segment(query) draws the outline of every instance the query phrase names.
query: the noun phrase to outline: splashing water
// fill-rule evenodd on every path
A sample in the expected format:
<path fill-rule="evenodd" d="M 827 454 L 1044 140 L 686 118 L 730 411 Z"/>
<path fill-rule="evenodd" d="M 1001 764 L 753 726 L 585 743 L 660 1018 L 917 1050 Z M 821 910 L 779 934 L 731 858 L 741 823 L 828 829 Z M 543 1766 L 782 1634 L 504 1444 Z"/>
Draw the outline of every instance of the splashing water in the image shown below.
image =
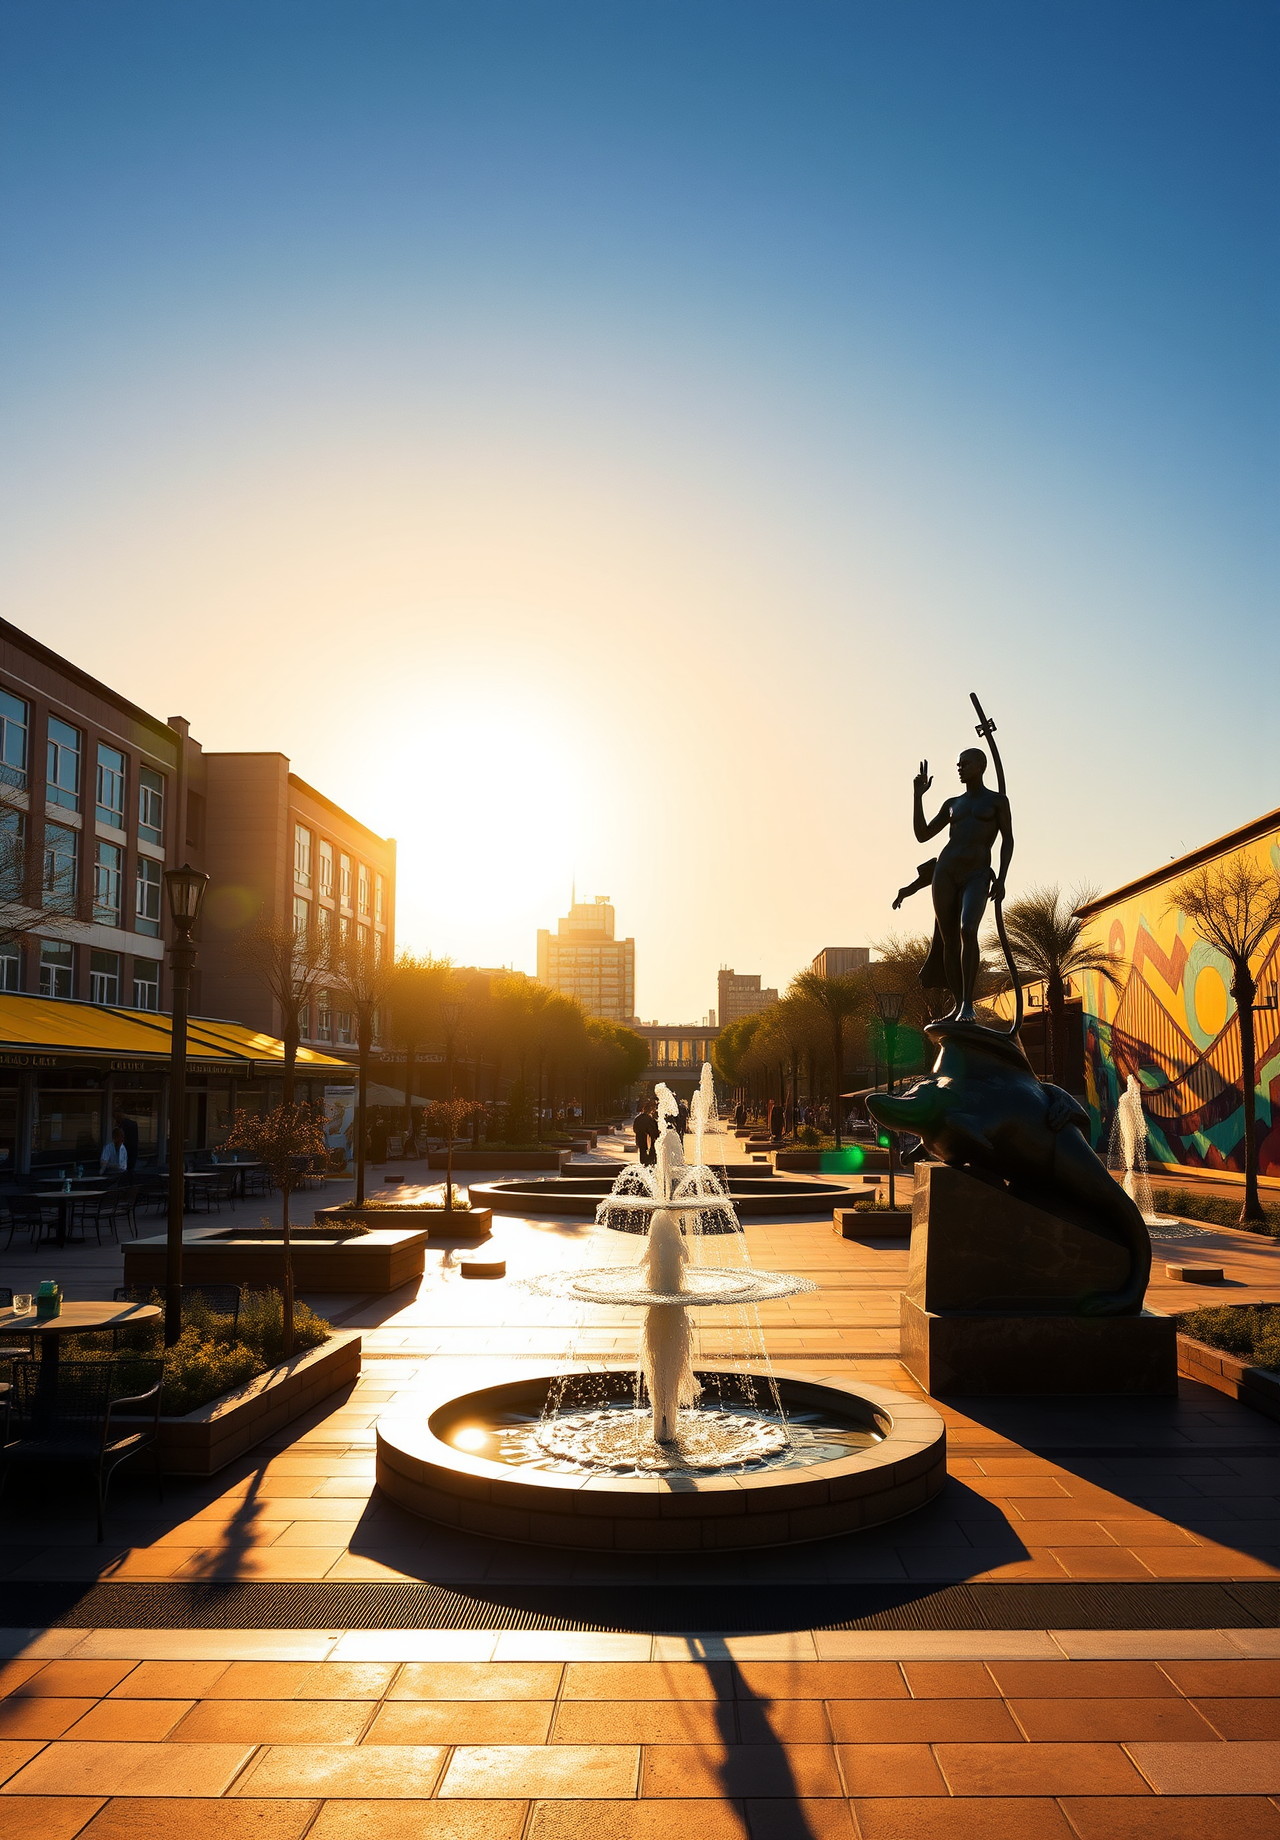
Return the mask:
<path fill-rule="evenodd" d="M 1156 1214 L 1147 1161 L 1148 1132 L 1142 1101 L 1142 1087 L 1134 1074 L 1128 1076 L 1125 1092 L 1119 1096 L 1111 1134 L 1108 1162 L 1112 1170 L 1125 1170 L 1122 1186 L 1138 1208 L 1148 1226 L 1180 1226 L 1175 1219 Z"/>

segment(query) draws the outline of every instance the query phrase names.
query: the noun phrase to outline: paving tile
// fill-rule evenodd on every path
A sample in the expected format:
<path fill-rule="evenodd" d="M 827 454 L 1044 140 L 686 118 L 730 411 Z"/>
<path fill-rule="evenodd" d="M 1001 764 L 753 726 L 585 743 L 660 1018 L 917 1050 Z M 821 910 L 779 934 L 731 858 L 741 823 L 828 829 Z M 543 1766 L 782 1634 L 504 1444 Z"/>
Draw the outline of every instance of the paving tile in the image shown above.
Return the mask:
<path fill-rule="evenodd" d="M 340 1544 L 316 1549 L 294 1548 L 278 1552 L 272 1547 L 254 1549 L 231 1555 L 217 1548 L 206 1548 L 198 1551 L 171 1574 L 177 1579 L 219 1581 L 319 1581 L 346 1550 Z"/>
<path fill-rule="evenodd" d="M 699 1840 L 749 1840 L 755 1840 L 755 1828 L 749 1830 L 742 1805 L 728 1800 L 703 1800 L 691 1801 L 608 1801 L 592 1800 L 536 1802 L 534 1806 L 526 1840 L 685 1840 L 695 1831 Z M 800 1830 L 820 1840 L 821 1829 Z M 459 1839 L 471 1840 L 470 1828 Z M 464 1806 L 474 1809 L 485 1804 L 473 1803 Z"/>
<path fill-rule="evenodd" d="M 212 1800 L 119 1797 L 109 1802 L 90 1824 L 81 1840 L 178 1840 L 255 1840 L 300 1840 L 317 1808 L 316 1801 L 257 1801 L 220 1798 Z"/>
<path fill-rule="evenodd" d="M 1077 1840 L 1055 1799 L 1010 1797 L 994 1801 L 969 1801 L 890 1798 L 855 1800 L 853 1804 L 861 1840 Z"/>
<path fill-rule="evenodd" d="M 1203 1796 L 1222 1795 L 1271 1795 L 1280 1793 L 1280 1742 L 1221 1742 L 1168 1744 L 1137 1742 L 1126 1745 L 1131 1757 L 1158 1794 Z"/>
<path fill-rule="evenodd" d="M 1194 1702 L 1195 1708 L 1207 1721 L 1218 1736 L 1226 1740 L 1280 1741 L 1280 1701 L 1273 1697 L 1255 1699 L 1239 1698 L 1199 1699 Z M 1162 1734 L 1143 1734 L 1157 1737 Z"/>
<path fill-rule="evenodd" d="M 454 1751 L 440 1789 L 441 1798 L 622 1798 L 636 1795 L 640 1753 L 637 1745 L 602 1745 L 518 1746 L 462 1746 Z"/>
<path fill-rule="evenodd" d="M 64 1659 L 49 1662 L 12 1689 L 19 1696 L 33 1696 L 98 1698 L 105 1696 L 132 1671 L 136 1663 L 130 1660 L 77 1660 Z"/>
<path fill-rule="evenodd" d="M 379 1707 L 365 1741 L 373 1744 L 422 1743 L 449 1745 L 466 1744 L 540 1744 L 548 1741 L 554 1704 L 549 1700 L 453 1700 L 388 1702 Z M 626 1734 L 614 1739 L 606 1732 L 603 1742 L 620 1741 Z"/>
<path fill-rule="evenodd" d="M 47 1665 L 46 1661 L 39 1659 L 12 1659 L 0 1663 L 0 1697 L 10 1695 Z"/>
<path fill-rule="evenodd" d="M 910 1660 L 988 1660 L 992 1658 L 1061 1660 L 1064 1651 L 1049 1631 L 817 1631 L 813 1639 L 823 1660 L 859 1660 L 884 1659 L 903 1664 Z"/>
<path fill-rule="evenodd" d="M 777 1699 L 832 1698 L 855 1699 L 887 1698 L 906 1699 L 907 1685 L 896 1662 L 865 1661 L 816 1661 L 791 1663 L 757 1662 L 738 1663 L 736 1690 L 739 1698 Z"/>
<path fill-rule="evenodd" d="M 645 1745 L 641 1795 L 654 1798 L 707 1797 L 841 1797 L 843 1792 L 833 1749 L 827 1745 L 711 1745 L 703 1746 Z"/>
<path fill-rule="evenodd" d="M 1133 1551 L 1153 1576 L 1166 1579 L 1273 1578 L 1280 1575 L 1280 1569 L 1268 1562 L 1230 1548 L 1204 1545 L 1192 1547 L 1144 1545 Z"/>
<path fill-rule="evenodd" d="M 1145 1781 L 1118 1743 L 1029 1743 L 1020 1744 L 944 1743 L 935 1747 L 935 1754 L 952 1795 L 991 1797 L 1080 1793 L 1142 1795 Z"/>
<path fill-rule="evenodd" d="M 146 1660 L 220 1662 L 257 1657 L 275 1662 L 285 1660 L 318 1661 L 329 1656 L 337 1645 L 334 1635 L 314 1630 L 256 1629 L 143 1629 L 121 1630 L 105 1628 L 82 1633 L 75 1650 L 76 1658 L 107 1658 L 128 1657 L 136 1665 Z"/>
<path fill-rule="evenodd" d="M 1167 1796 L 1142 1798 L 1076 1797 L 1063 1798 L 1062 1805 L 1080 1840 L 1280 1840 L 1280 1811 L 1266 1797 L 1194 1796 L 1182 1798 Z"/>
<path fill-rule="evenodd" d="M 190 1702 L 168 1699 L 153 1700 L 131 1699 L 114 1701 L 109 1699 L 99 1702 L 85 1713 L 64 1735 L 71 1741 L 118 1741 L 159 1742 L 168 1736 L 177 1723 L 190 1708 Z M 30 1701 L 32 1707 L 54 1702 Z M 253 1742 L 252 1737 L 246 1737 L 243 1742 Z"/>
<path fill-rule="evenodd" d="M 386 1696 L 389 1701 L 412 1700 L 550 1700 L 556 1698 L 564 1671 L 559 1663 L 504 1664 L 484 1662 L 408 1662 L 399 1669 Z"/>
<path fill-rule="evenodd" d="M 128 1698 L 198 1700 L 211 1692 L 217 1680 L 225 1671 L 227 1663 L 219 1661 L 143 1661 L 110 1691 L 110 1699 Z"/>
<path fill-rule="evenodd" d="M 852 1808 L 848 1802 L 831 1799 L 765 1800 L 752 1798 L 746 1804 L 751 1840 L 857 1840 Z"/>
<path fill-rule="evenodd" d="M 1001 1700 L 984 1698 L 969 1700 L 959 1698 L 915 1700 L 832 1700 L 826 1703 L 835 1739 L 840 1744 L 932 1743 L 947 1740 L 958 1740 L 1022 1742 L 1022 1733 Z"/>
<path fill-rule="evenodd" d="M 736 1701 L 737 1741 L 746 1744 L 778 1744 L 831 1743 L 832 1735 L 825 1701 L 807 1700 Z"/>
<path fill-rule="evenodd" d="M 904 1796 L 919 1797 L 945 1797 L 949 1793 L 931 1750 L 926 1743 L 882 1742 L 874 1743 L 841 1744 L 837 1748 L 837 1756 L 847 1792 L 852 1797 Z"/>
<path fill-rule="evenodd" d="M 73 1840 L 103 1805 L 101 1798 L 93 1797 L 33 1797 L 14 1798 L 5 1805 L 3 1829 L 5 1840 Z"/>
<path fill-rule="evenodd" d="M 734 1701 L 652 1699 L 616 1701 L 596 1700 L 564 1701 L 557 1710 L 551 1738 L 554 1743 L 589 1744 L 631 1743 L 666 1744 L 710 1744 L 734 1743 L 736 1734 Z M 819 1741 L 828 1740 L 824 1719 Z"/>
<path fill-rule="evenodd" d="M 1239 1632 L 1224 1630 L 1054 1630 L 1053 1639 L 1060 1652 L 1073 1660 L 1108 1661 L 1132 1659 L 1157 1660 L 1163 1665 L 1170 1659 L 1240 1659 L 1242 1654 L 1234 1639 Z"/>
<path fill-rule="evenodd" d="M 223 1742 L 278 1745 L 317 1744 L 330 1745 L 358 1743 L 371 1717 L 372 1707 L 368 1701 L 234 1700 L 205 1700 L 196 1705 L 169 1734 L 174 1742 Z"/>
<path fill-rule="evenodd" d="M 430 1797 L 448 1751 L 442 1746 L 284 1744 L 268 1746 L 258 1754 L 249 1770 L 235 1784 L 233 1795 L 254 1798 L 279 1796 L 301 1798 L 353 1797 L 363 1799 Z"/>
<path fill-rule="evenodd" d="M 381 1698 L 396 1675 L 395 1663 L 287 1662 L 247 1661 L 232 1663 L 201 1697 L 216 1700 L 290 1699 L 305 1700 L 375 1700 Z"/>
<path fill-rule="evenodd" d="M 910 1660 L 901 1665 L 910 1694 L 918 1699 L 1000 1698 L 999 1691 L 984 1662 L 935 1662 Z"/>
<path fill-rule="evenodd" d="M 193 1797 L 222 1796 L 252 1753 L 252 1744 L 173 1745 L 163 1743 L 117 1742 L 80 1743 L 56 1741 L 42 1748 L 39 1755 L 3 1784 L 0 1795 L 21 1794 Z"/>
<path fill-rule="evenodd" d="M 1241 1659 L 1228 1661 L 1172 1660 L 1161 1662 L 1162 1669 L 1181 1692 L 1193 1698 L 1280 1696 L 1280 1661 Z"/>
<path fill-rule="evenodd" d="M 494 1658 L 503 1661 L 565 1661 L 614 1660 L 649 1661 L 652 1650 L 652 1637 L 623 1634 L 523 1631 L 504 1631 L 499 1636 L 494 1649 Z"/>
<path fill-rule="evenodd" d="M 1030 1699 L 1009 1701 L 1010 1709 L 1030 1741 L 1045 1743 L 1085 1741 L 1116 1742 L 1132 1740 L 1205 1741 L 1217 1731 L 1188 1701 L 1166 1697 L 1155 1699 Z"/>
<path fill-rule="evenodd" d="M 1051 1549 L 1053 1557 L 1069 1578 L 1081 1579 L 1149 1581 L 1154 1574 L 1139 1555 L 1128 1549 L 1114 1546 L 1105 1549 L 1086 1545 L 1061 1545 Z M 1191 1553 L 1197 1549 L 1187 1548 Z"/>
<path fill-rule="evenodd" d="M 48 1699 L 35 1697 L 0 1699 L 0 1740 L 23 1739 L 51 1739 L 59 1737 L 98 1702 L 92 1699 Z"/>
<path fill-rule="evenodd" d="M 390 1661 L 406 1663 L 486 1663 L 493 1657 L 499 1634 L 491 1630 L 413 1630 L 369 1631 L 346 1631 L 331 1649 L 332 1659 L 343 1661 Z"/>
<path fill-rule="evenodd" d="M 520 1840 L 528 1808 L 525 1801 L 479 1801 L 467 1803 L 442 1803 L 438 1801 L 337 1800 L 325 1802 L 306 1840 Z"/>
<path fill-rule="evenodd" d="M 1166 1672 L 1154 1663 L 1135 1661 L 1028 1663 L 993 1659 L 987 1665 L 1002 1695 L 1009 1699 L 1040 1698 L 1151 1698 L 1167 1696 L 1176 1690 Z"/>
<path fill-rule="evenodd" d="M 563 1693 L 564 1700 L 701 1700 L 731 1699 L 734 1693 L 734 1665 L 726 1660 L 702 1662 L 572 1663 L 565 1669 Z"/>

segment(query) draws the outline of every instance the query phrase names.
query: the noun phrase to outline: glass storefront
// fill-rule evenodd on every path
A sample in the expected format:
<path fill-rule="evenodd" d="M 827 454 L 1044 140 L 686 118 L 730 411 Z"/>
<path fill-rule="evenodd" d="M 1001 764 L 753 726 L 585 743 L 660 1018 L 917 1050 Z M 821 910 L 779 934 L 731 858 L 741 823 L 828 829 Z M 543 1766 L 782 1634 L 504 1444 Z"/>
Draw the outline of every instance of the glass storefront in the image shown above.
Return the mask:
<path fill-rule="evenodd" d="M 96 1171 L 103 1139 L 105 1091 L 103 1076 L 72 1071 L 60 1072 L 41 1072 L 34 1097 L 31 1136 L 31 1166 L 33 1170 L 84 1165 L 88 1174 Z"/>
<path fill-rule="evenodd" d="M 137 1084 L 125 1076 L 116 1076 L 113 1091 L 115 1108 L 135 1120 L 138 1128 L 138 1158 L 140 1163 L 156 1161 L 159 1155 L 162 1087 L 158 1079 L 151 1085 L 144 1084 L 145 1076 L 139 1076 Z"/>
<path fill-rule="evenodd" d="M 0 1175 L 9 1175 L 15 1170 L 18 1146 L 19 1090 L 16 1083 L 0 1086 Z"/>

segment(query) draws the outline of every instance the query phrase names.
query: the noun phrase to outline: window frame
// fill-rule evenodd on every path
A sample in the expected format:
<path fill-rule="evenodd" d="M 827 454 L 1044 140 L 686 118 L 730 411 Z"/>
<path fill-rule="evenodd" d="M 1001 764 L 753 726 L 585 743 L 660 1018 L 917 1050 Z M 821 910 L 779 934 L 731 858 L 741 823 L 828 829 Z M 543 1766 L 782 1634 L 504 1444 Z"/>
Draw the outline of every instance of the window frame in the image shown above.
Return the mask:
<path fill-rule="evenodd" d="M 165 815 L 167 800 L 167 785 L 165 776 L 156 769 L 144 764 L 138 767 L 138 835 L 141 840 L 163 848 Z M 149 823 L 149 815 L 158 815 L 159 823 Z M 158 783 L 153 786 L 148 783 L 148 778 Z"/>
<path fill-rule="evenodd" d="M 31 707 L 27 701 L 0 686 L 0 782 L 16 790 L 27 791 L 28 779 Z M 21 757 L 17 763 L 10 758 L 10 734 L 20 734 L 21 739 L 17 750 Z M 9 703 L 23 712 L 20 721 L 5 704 Z"/>
<path fill-rule="evenodd" d="M 294 829 L 294 884 L 300 887 L 312 889 L 312 855 L 313 835 L 309 827 L 295 822 Z"/>
<path fill-rule="evenodd" d="M 79 812 L 81 808 L 81 797 L 84 742 L 84 732 L 57 716 L 49 715 L 46 736 L 46 803 Z M 65 755 L 74 759 L 74 788 L 63 784 L 63 763 Z M 74 738 L 74 742 L 54 737 L 54 727 Z"/>
<path fill-rule="evenodd" d="M 78 900 L 80 888 L 79 876 L 80 858 L 80 832 L 72 827 L 51 820 L 46 822 L 44 829 L 44 857 L 41 890 L 43 896 L 52 893 L 61 901 L 73 903 Z M 71 873 L 69 886 L 57 887 L 50 865 L 51 854 L 56 856 L 56 852 L 51 850 L 51 838 L 56 835 L 70 840 Z M 42 899 L 42 906 L 52 905 Z"/>
<path fill-rule="evenodd" d="M 160 865 L 150 858 L 139 854 L 136 860 L 134 887 L 135 891 L 133 931 L 145 937 L 161 938 L 163 910 L 163 872 Z M 141 899 L 144 886 L 148 892 L 154 890 L 154 916 L 144 910 Z"/>
<path fill-rule="evenodd" d="M 161 977 L 160 960 L 146 959 L 134 956 L 132 982 L 133 988 L 133 1008 L 154 1013 L 159 1011 L 160 1005 Z M 147 1002 L 140 992 L 154 990 L 155 999 L 154 1003 Z M 139 969 L 152 970 L 155 975 L 151 978 L 140 978 Z"/>
<path fill-rule="evenodd" d="M 74 947 L 68 942 L 41 938 L 40 943 L 39 978 L 39 995 L 57 1000 L 75 1000 L 75 960 Z M 63 992 L 54 987 L 59 981 L 56 973 L 66 973 L 67 989 Z M 59 955 L 66 953 L 66 957 L 46 957 L 46 948 Z M 46 980 L 51 988 L 45 988 Z"/>
<path fill-rule="evenodd" d="M 124 751 L 99 739 L 96 749 L 95 790 L 95 822 L 123 831 L 126 825 L 127 799 L 127 756 Z M 117 781 L 118 804 L 108 806 L 103 799 L 104 786 L 109 781 Z M 104 752 L 119 762 L 118 768 L 103 761 Z"/>
<path fill-rule="evenodd" d="M 94 948 L 90 953 L 89 986 L 89 1002 L 101 1006 L 118 1007 L 120 1002 L 121 954 Z M 95 965 L 94 960 L 110 960 L 114 962 L 114 971 L 108 971 L 99 965 Z M 99 987 L 105 987 L 108 983 L 114 987 L 112 994 L 97 994 Z"/>
<path fill-rule="evenodd" d="M 123 925 L 123 901 L 125 862 L 125 853 L 122 846 L 105 839 L 96 839 L 95 844 L 93 901 L 93 919 L 95 923 L 121 929 Z M 111 890 L 114 883 L 115 905 L 103 899 L 103 889 Z M 105 851 L 113 853 L 116 859 L 115 865 L 103 860 Z"/>

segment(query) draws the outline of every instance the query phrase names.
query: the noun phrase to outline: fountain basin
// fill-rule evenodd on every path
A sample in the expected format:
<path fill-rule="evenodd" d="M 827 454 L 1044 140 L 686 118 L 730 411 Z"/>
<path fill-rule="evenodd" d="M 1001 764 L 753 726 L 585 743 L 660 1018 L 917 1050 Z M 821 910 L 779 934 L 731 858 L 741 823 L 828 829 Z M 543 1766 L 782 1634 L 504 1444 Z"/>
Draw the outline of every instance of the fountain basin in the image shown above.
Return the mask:
<path fill-rule="evenodd" d="M 587 1218 L 594 1218 L 598 1204 L 609 1196 L 613 1183 L 606 1174 L 589 1177 L 557 1177 L 468 1184 L 472 1203 L 501 1213 L 526 1214 L 546 1213 Z M 774 1176 L 749 1178 L 730 1177 L 725 1187 L 736 1215 L 755 1218 L 768 1216 L 827 1215 L 838 1207 L 851 1207 L 866 1196 L 862 1185 L 852 1190 L 842 1183 L 792 1180 Z"/>
<path fill-rule="evenodd" d="M 556 1464 L 554 1451 L 538 1461 L 500 1460 L 492 1452 L 524 1435 L 539 1420 L 553 1384 L 571 1375 L 562 1410 L 568 1413 L 597 1400 L 602 1384 L 620 1404 L 632 1399 L 635 1366 L 610 1364 L 589 1370 L 567 1363 L 515 1375 L 462 1395 L 445 1388 L 424 1395 L 416 1411 L 389 1414 L 377 1424 L 377 1483 L 384 1493 L 423 1518 L 493 1537 L 548 1546 L 621 1551 L 696 1551 L 769 1547 L 832 1537 L 890 1521 L 927 1503 L 945 1483 L 945 1426 L 929 1404 L 871 1383 L 778 1370 L 774 1373 L 787 1417 L 812 1419 L 857 1446 L 826 1455 L 831 1444 L 821 1429 L 804 1460 L 765 1459 L 775 1466 L 706 1473 L 620 1474 Z M 735 1384 L 744 1370 L 765 1383 L 764 1369 L 718 1370 L 698 1365 L 704 1387 Z"/>

